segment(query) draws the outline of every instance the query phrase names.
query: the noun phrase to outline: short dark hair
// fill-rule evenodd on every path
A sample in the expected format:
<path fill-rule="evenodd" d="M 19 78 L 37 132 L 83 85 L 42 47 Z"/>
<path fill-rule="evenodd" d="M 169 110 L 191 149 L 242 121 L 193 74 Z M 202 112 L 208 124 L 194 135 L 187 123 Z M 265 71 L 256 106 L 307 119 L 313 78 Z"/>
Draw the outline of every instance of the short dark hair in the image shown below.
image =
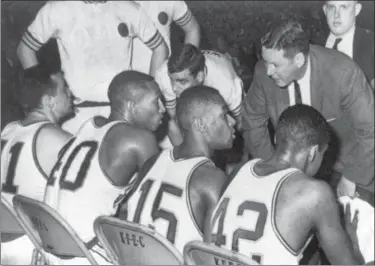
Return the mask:
<path fill-rule="evenodd" d="M 202 85 L 198 85 L 185 90 L 181 94 L 177 99 L 176 111 L 176 115 L 180 128 L 185 132 L 190 131 L 192 122 L 195 117 L 204 117 L 209 111 L 212 106 L 220 104 L 225 104 L 224 98 L 220 95 L 219 91 L 211 87 L 206 86 Z"/>
<path fill-rule="evenodd" d="M 205 58 L 202 52 L 195 46 L 191 44 L 184 44 L 181 49 L 181 50 L 175 53 L 172 53 L 167 63 L 168 67 L 168 72 L 171 74 L 183 71 L 189 69 L 190 73 L 195 77 L 200 71 L 204 71 L 205 65 Z"/>
<path fill-rule="evenodd" d="M 63 76 L 63 72 L 59 71 L 48 75 L 43 75 L 31 77 L 27 77 L 23 76 L 20 77 L 21 89 L 19 94 L 20 96 L 19 102 L 22 107 L 26 113 L 41 106 L 41 100 L 44 96 L 48 96 L 55 97 L 57 94 L 58 83 L 54 77 L 59 76 Z"/>
<path fill-rule="evenodd" d="M 270 29 L 261 39 L 261 43 L 263 47 L 269 49 L 284 50 L 284 55 L 288 58 L 292 58 L 298 53 L 302 52 L 306 57 L 309 52 L 309 39 L 308 35 L 303 28 L 301 23 L 296 19 L 284 18 L 277 21 L 271 25 Z"/>
<path fill-rule="evenodd" d="M 284 110 L 279 119 L 275 130 L 276 140 L 276 145 L 284 145 L 288 147 L 292 147 L 295 151 L 310 147 L 317 144 L 320 150 L 329 143 L 331 130 L 330 126 L 321 113 L 309 105 L 297 104 Z"/>
<path fill-rule="evenodd" d="M 154 78 L 147 74 L 132 70 L 127 70 L 119 73 L 113 78 L 109 86 L 108 93 L 108 97 L 112 107 L 114 105 L 121 104 L 125 100 L 129 100 L 138 101 L 144 93 L 150 90 L 148 83 L 155 82 Z"/>

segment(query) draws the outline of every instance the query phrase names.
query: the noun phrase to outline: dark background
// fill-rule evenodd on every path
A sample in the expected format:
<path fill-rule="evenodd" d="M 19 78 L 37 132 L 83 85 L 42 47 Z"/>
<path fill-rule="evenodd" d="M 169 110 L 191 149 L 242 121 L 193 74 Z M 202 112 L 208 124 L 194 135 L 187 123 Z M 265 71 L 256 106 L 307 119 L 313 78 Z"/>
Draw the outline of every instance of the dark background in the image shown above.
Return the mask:
<path fill-rule="evenodd" d="M 202 27 L 202 48 L 220 50 L 217 44 L 218 38 L 223 37 L 228 41 L 231 54 L 239 58 L 246 71 L 247 79 L 245 83 L 247 87 L 251 79 L 252 69 L 255 63 L 254 43 L 262 36 L 271 21 L 282 16 L 295 17 L 301 21 L 312 37 L 318 35 L 327 28 L 322 8 L 323 1 L 186 1 L 188 5 Z M 45 1 L 1 1 L 1 48 L 2 52 L 1 77 L 2 82 L 1 91 L 1 129 L 8 122 L 19 118 L 22 114 L 18 95 L 20 87 L 17 81 L 16 74 L 20 67 L 16 54 L 16 47 L 23 33 Z M 60 67 L 56 43 L 52 40 L 39 53 L 41 64 L 52 70 Z M 374 1 L 363 2 L 363 8 L 357 20 L 359 26 L 374 30 Z M 172 46 L 177 47 L 183 40 L 183 33 L 176 27 L 172 25 Z"/>

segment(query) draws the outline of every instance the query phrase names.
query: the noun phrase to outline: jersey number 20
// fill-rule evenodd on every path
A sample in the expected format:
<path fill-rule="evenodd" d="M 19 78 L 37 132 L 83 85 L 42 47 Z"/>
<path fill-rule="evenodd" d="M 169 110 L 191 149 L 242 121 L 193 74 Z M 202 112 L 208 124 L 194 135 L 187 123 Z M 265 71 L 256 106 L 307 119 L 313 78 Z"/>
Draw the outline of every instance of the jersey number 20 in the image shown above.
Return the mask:
<path fill-rule="evenodd" d="M 262 237 L 264 232 L 265 223 L 268 215 L 268 211 L 265 204 L 257 202 L 251 201 L 245 201 L 238 206 L 237 216 L 242 216 L 246 210 L 247 210 L 259 213 L 256 225 L 255 230 L 251 230 L 239 229 L 235 230 L 232 237 L 232 250 L 238 252 L 239 249 L 238 246 L 239 239 L 243 239 L 252 241 L 256 241 Z M 212 234 L 212 240 L 217 246 L 226 245 L 226 237 L 223 233 L 224 225 L 224 221 L 227 209 L 229 202 L 230 198 L 224 198 L 216 212 L 211 223 L 215 224 L 218 219 L 218 227 L 217 234 Z M 250 254 L 253 259 L 259 263 L 261 263 L 261 256 L 256 254 Z"/>

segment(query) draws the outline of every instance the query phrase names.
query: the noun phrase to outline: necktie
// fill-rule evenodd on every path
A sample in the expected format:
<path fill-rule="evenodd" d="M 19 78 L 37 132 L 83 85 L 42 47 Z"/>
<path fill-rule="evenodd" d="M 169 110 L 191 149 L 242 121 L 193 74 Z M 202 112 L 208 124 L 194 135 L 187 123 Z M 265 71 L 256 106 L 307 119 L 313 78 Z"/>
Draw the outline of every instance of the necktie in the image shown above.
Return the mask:
<path fill-rule="evenodd" d="M 302 99 L 300 87 L 298 82 L 297 81 L 293 81 L 294 85 L 295 95 L 295 104 L 302 104 Z"/>
<path fill-rule="evenodd" d="M 338 50 L 338 45 L 342 40 L 342 38 L 336 38 L 336 39 L 332 48 L 333 49 Z"/>

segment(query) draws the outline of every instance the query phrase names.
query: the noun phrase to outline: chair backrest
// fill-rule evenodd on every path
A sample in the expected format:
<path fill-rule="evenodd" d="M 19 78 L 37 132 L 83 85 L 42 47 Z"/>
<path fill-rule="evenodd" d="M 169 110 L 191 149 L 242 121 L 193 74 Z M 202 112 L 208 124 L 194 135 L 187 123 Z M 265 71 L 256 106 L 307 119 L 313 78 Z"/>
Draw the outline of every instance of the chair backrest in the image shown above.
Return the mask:
<path fill-rule="evenodd" d="M 74 230 L 54 209 L 42 202 L 20 195 L 16 195 L 13 199 L 14 208 L 25 231 L 39 251 L 42 253 L 46 252 L 54 255 L 60 258 L 83 257 L 87 258 L 91 264 L 97 264 L 94 258 L 81 239 Z"/>
<path fill-rule="evenodd" d="M 189 265 L 243 265 L 258 265 L 260 264 L 250 258 L 227 249 L 222 248 L 218 247 L 213 244 L 209 244 L 198 241 L 191 241 L 185 245 L 183 253 L 185 262 Z"/>
<path fill-rule="evenodd" d="M 6 242 L 11 241 L 20 237 L 24 235 L 26 233 L 20 225 L 16 214 L 11 203 L 9 203 L 2 193 L 1 197 L 0 214 L 0 224 L 1 242 Z"/>
<path fill-rule="evenodd" d="M 183 265 L 183 258 L 181 253 L 165 238 L 150 228 L 145 226 L 118 219 L 113 217 L 101 216 L 94 221 L 94 229 L 97 237 L 108 255 L 115 264 L 126 265 L 124 264 L 134 265 Z"/>

